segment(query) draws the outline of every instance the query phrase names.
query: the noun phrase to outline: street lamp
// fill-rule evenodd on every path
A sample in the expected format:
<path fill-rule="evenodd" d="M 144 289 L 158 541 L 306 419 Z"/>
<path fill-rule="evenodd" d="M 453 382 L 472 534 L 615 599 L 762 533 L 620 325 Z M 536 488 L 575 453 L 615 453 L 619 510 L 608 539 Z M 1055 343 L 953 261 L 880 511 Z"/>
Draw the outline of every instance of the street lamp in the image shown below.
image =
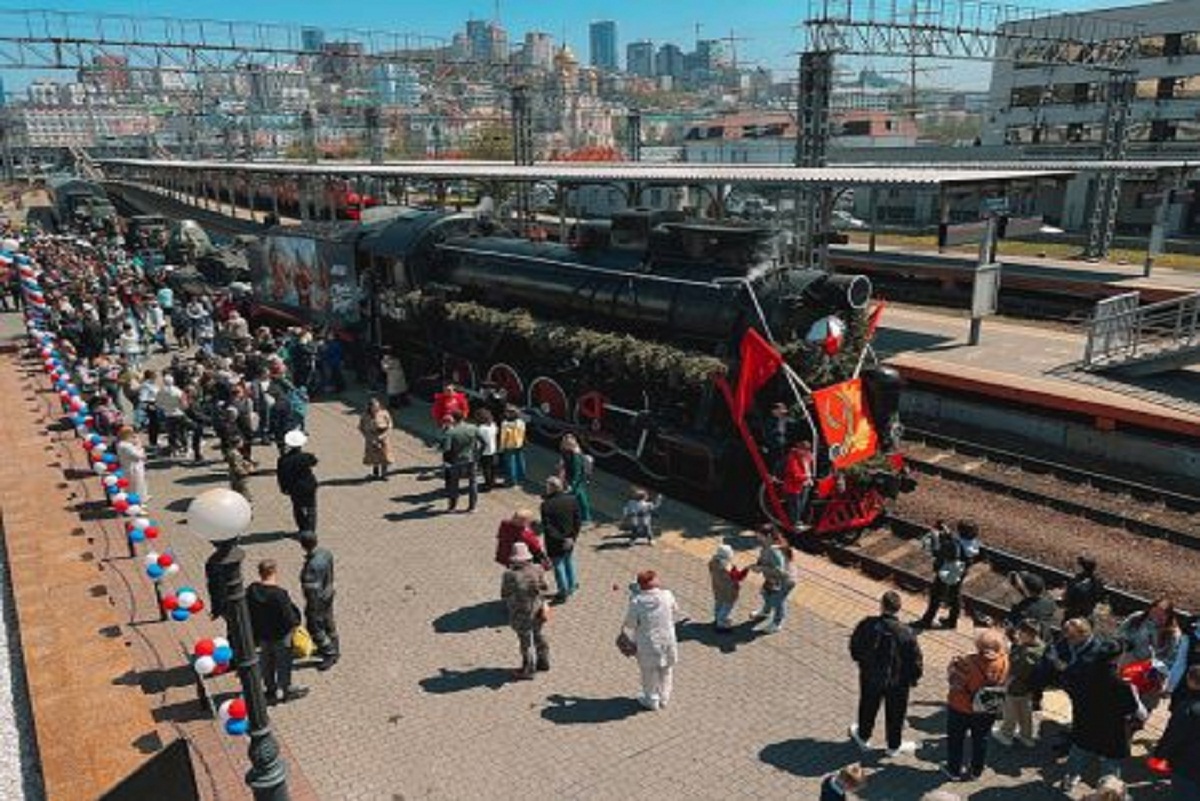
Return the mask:
<path fill-rule="evenodd" d="M 234 651 L 243 694 L 247 703 L 250 728 L 249 758 L 252 765 L 244 778 L 256 801 L 288 801 L 289 797 L 286 781 L 286 764 L 281 756 L 278 744 L 271 731 L 257 654 L 251 633 L 249 612 L 241 568 L 246 553 L 238 546 L 238 539 L 248 528 L 252 519 L 252 508 L 244 496 L 232 490 L 219 488 L 204 492 L 192 501 L 187 510 L 188 527 L 198 536 L 212 544 L 215 550 L 205 565 L 212 614 L 225 618 L 228 639 Z"/>

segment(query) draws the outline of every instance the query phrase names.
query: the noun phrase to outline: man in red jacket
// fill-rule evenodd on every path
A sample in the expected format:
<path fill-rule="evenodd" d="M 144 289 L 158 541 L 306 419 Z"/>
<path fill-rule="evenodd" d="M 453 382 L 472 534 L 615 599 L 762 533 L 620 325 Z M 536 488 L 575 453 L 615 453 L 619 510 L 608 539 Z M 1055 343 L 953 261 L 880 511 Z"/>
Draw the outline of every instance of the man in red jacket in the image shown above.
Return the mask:
<path fill-rule="evenodd" d="M 460 391 L 451 383 L 447 383 L 443 391 L 435 394 L 432 409 L 432 416 L 435 422 L 441 424 L 444 417 L 452 415 L 456 411 L 460 412 L 463 419 L 469 418 L 470 409 L 468 400 L 465 394 Z"/>

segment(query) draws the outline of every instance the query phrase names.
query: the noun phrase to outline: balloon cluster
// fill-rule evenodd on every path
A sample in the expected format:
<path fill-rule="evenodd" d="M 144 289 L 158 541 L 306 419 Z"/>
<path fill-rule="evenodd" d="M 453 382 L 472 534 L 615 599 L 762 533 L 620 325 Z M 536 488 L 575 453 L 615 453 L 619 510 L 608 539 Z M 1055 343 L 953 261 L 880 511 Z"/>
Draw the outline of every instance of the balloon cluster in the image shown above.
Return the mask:
<path fill-rule="evenodd" d="M 159 529 L 154 520 L 144 517 L 136 517 L 126 523 L 126 532 L 128 537 L 131 542 L 136 544 L 149 540 L 157 539 L 160 533 Z"/>
<path fill-rule="evenodd" d="M 179 622 L 186 622 L 192 614 L 197 614 L 205 607 L 196 590 L 185 586 L 172 593 L 165 594 L 162 598 L 162 606 L 172 619 Z"/>
<path fill-rule="evenodd" d="M 169 552 L 160 554 L 150 550 L 144 557 L 147 576 L 153 581 L 157 582 L 169 575 L 176 575 L 181 568 L 176 562 L 173 555 Z"/>
<path fill-rule="evenodd" d="M 232 648 L 227 639 L 218 637 L 210 639 L 206 638 L 198 640 L 193 647 L 193 668 L 198 675 L 205 677 L 212 675 L 221 675 L 230 669 L 233 656 Z"/>
<path fill-rule="evenodd" d="M 239 696 L 222 703 L 218 709 L 218 714 L 227 734 L 235 736 L 246 735 L 249 730 L 248 711 L 246 703 L 243 697 Z"/>

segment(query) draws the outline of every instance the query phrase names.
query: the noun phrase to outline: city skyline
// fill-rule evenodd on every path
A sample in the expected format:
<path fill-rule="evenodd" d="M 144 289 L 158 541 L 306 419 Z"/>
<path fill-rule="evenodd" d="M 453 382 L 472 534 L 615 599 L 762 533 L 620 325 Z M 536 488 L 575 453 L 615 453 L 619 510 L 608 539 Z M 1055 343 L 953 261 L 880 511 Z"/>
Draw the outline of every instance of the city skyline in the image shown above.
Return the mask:
<path fill-rule="evenodd" d="M 587 63 L 590 55 L 590 25 L 606 19 L 617 24 L 616 56 L 619 68 L 624 68 L 627 44 L 644 40 L 678 45 L 684 52 L 692 50 L 698 40 L 736 39 L 739 64 L 747 68 L 760 67 L 785 73 L 796 69 L 796 56 L 804 41 L 801 24 L 819 0 L 771 0 L 733 7 L 718 0 L 690 0 L 682 11 L 679 4 L 631 2 L 627 0 L 568 0 L 550 6 L 469 0 L 450 0 L 437 4 L 404 3 L 402 10 L 376 5 L 361 6 L 302 4 L 280 0 L 258 0 L 251 6 L 226 0 L 211 0 L 200 10 L 145 0 L 60 0 L 50 10 L 62 11 L 237 20 L 330 28 L 334 30 L 368 29 L 420 34 L 449 40 L 471 20 L 494 20 L 499 9 L 499 21 L 507 30 L 511 46 L 519 44 L 527 31 L 550 33 L 556 45 L 567 44 L 581 62 Z M 1032 0 L 1023 5 L 1046 10 L 1076 11 L 1134 5 L 1126 0 Z M 983 64 L 965 69 L 974 85 L 986 82 L 988 71 Z M 10 90 L 19 89 L 35 77 L 18 73 L 11 75 Z M 24 0 L 0 0 L 0 11 L 29 8 Z M 870 59 L 856 59 L 854 66 L 871 66 Z M 935 74 L 926 78 L 931 85 L 942 82 Z M 961 73 L 954 82 L 961 86 Z"/>

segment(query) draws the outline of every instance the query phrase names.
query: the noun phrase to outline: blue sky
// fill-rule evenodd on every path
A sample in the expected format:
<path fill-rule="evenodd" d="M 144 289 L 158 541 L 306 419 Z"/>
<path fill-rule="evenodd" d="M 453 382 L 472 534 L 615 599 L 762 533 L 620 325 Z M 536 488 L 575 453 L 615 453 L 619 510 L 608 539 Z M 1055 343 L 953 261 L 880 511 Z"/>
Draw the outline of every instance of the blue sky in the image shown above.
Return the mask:
<path fill-rule="evenodd" d="M 739 62 L 792 71 L 803 38 L 798 26 L 809 13 L 810 0 L 607 0 L 601 3 L 594 0 L 500 0 L 499 17 L 514 39 L 528 29 L 544 30 L 562 41 L 563 35 L 582 60 L 587 60 L 587 24 L 596 18 L 617 20 L 621 58 L 626 43 L 646 37 L 656 42 L 675 41 L 688 50 L 695 39 L 695 24 L 700 22 L 702 38 L 745 37 L 738 45 Z M 339 28 L 367 28 L 450 37 L 469 17 L 492 18 L 497 8 L 492 0 L 394 0 L 387 2 L 368 0 L 207 0 L 203 3 L 151 2 L 144 0 L 44 0 L 43 9 L 220 19 L 237 19 Z M 1026 0 L 1021 6 L 1051 10 L 1082 10 L 1131 4 L 1128 0 Z M 945 70 L 928 74 L 921 82 L 944 84 L 955 83 Z M 0 10 L 34 7 L 30 0 L 0 0 Z M 21 83 L 16 75 L 7 78 L 9 83 Z M 885 69 L 891 65 L 882 63 L 873 65 Z"/>

